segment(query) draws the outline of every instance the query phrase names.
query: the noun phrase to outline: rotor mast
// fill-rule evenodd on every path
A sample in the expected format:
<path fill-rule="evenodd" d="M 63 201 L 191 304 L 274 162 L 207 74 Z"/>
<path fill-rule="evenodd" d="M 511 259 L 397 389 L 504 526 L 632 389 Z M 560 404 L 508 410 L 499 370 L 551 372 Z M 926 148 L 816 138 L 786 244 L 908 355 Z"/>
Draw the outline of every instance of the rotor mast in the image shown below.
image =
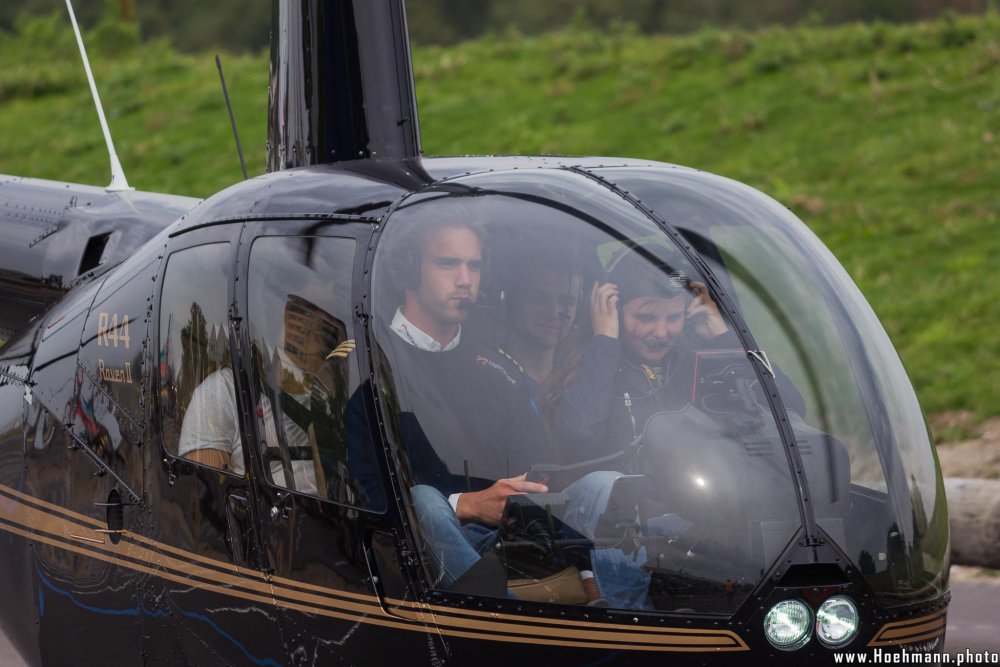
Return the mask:
<path fill-rule="evenodd" d="M 359 159 L 403 159 L 421 156 L 421 148 L 404 0 L 273 0 L 268 122 L 267 171 L 276 171 L 290 168 Z"/>

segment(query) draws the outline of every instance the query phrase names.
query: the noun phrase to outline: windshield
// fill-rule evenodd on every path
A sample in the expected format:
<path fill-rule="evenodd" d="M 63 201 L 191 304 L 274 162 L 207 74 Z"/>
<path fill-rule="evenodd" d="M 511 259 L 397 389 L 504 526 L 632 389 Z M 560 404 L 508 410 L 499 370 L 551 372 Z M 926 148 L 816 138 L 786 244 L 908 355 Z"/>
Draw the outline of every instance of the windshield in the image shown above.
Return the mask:
<path fill-rule="evenodd" d="M 439 589 L 527 600 L 654 610 L 732 613 L 761 580 L 803 525 L 788 460 L 758 378 L 738 337 L 704 276 L 648 217 L 607 187 L 585 176 L 560 169 L 473 175 L 407 198 L 387 222 L 375 255 L 372 282 L 376 368 L 393 451 L 419 532 L 428 583 Z M 816 470 L 818 506 L 829 520 L 845 515 L 851 466 L 844 445 L 801 418 L 808 410 L 798 380 L 779 367 L 775 375 L 783 403 L 796 414 L 795 437 L 814 443 L 803 465 Z"/>
<path fill-rule="evenodd" d="M 946 582 L 948 543 L 947 518 L 942 481 L 917 400 L 897 354 L 869 305 L 839 264 L 805 226 L 776 202 L 732 181 L 697 172 L 660 168 L 599 170 L 600 174 L 635 194 L 684 235 L 734 297 L 759 346 L 789 376 L 805 401 L 800 425 L 839 443 L 848 452 L 850 485 L 849 514 L 825 514 L 816 506 L 818 523 L 851 558 L 881 598 L 892 605 L 926 597 L 942 591 Z M 842 488 L 838 476 L 847 471 L 806 466 L 810 490 Z M 799 448 L 816 447 L 816 435 Z"/>

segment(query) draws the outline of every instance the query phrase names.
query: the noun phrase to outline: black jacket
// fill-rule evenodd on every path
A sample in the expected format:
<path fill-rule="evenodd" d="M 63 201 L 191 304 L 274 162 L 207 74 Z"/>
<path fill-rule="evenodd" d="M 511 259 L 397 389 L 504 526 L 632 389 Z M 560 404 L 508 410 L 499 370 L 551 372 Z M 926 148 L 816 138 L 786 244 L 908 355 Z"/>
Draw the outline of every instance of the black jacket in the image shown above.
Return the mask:
<path fill-rule="evenodd" d="M 561 397 L 549 407 L 550 429 L 557 444 L 561 462 L 568 465 L 619 453 L 640 437 L 649 418 L 658 412 L 679 410 L 699 398 L 697 370 L 698 353 L 732 350 L 737 358 L 746 359 L 736 334 L 729 332 L 708 340 L 700 338 L 673 346 L 665 357 L 659 374 L 648 365 L 637 363 L 624 354 L 619 340 L 596 335 L 585 350 L 575 376 Z M 779 370 L 776 376 L 780 392 L 789 410 L 803 416 L 805 408 L 801 394 Z"/>

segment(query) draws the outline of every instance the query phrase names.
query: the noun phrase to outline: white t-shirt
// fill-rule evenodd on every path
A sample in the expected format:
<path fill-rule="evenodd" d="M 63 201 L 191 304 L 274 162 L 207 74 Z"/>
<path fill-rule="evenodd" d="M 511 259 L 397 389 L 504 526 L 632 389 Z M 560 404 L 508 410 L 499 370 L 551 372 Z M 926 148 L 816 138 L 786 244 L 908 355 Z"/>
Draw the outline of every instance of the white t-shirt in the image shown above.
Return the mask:
<path fill-rule="evenodd" d="M 183 420 L 177 453 L 182 457 L 194 451 L 206 449 L 213 449 L 229 453 L 231 467 L 234 473 L 242 476 L 245 471 L 244 455 L 239 431 L 235 386 L 232 369 L 224 368 L 207 377 L 194 391 Z M 315 468 L 311 457 L 307 460 L 292 460 L 291 465 L 297 491 L 316 494 L 317 488 Z M 278 447 L 278 441 L 271 404 L 267 397 L 261 397 L 259 415 L 262 420 L 265 446 Z M 286 415 L 283 416 L 285 434 L 289 447 L 311 447 L 308 435 Z M 287 488 L 281 461 L 272 461 L 270 465 L 271 478 L 275 485 Z M 308 404 L 309 396 L 295 398 Z"/>

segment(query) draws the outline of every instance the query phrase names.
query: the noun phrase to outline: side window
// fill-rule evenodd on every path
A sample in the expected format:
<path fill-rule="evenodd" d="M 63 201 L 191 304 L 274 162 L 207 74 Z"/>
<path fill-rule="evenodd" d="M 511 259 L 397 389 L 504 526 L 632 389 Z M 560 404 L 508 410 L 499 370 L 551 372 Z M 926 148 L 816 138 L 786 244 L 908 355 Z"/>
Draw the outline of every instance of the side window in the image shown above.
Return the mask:
<path fill-rule="evenodd" d="M 248 314 L 252 356 L 257 387 L 257 418 L 265 475 L 276 486 L 357 507 L 379 510 L 384 505 L 383 494 L 369 482 L 377 477 L 360 388 L 359 371 L 352 329 L 351 290 L 355 243 L 352 239 L 323 237 L 260 237 L 252 245 L 248 270 Z"/>
<path fill-rule="evenodd" d="M 230 244 L 216 243 L 186 249 L 173 253 L 168 259 L 162 288 L 159 316 L 159 402 L 164 446 L 170 454 L 241 475 L 245 473 L 231 356 L 228 337 L 228 268 L 230 264 Z"/>

